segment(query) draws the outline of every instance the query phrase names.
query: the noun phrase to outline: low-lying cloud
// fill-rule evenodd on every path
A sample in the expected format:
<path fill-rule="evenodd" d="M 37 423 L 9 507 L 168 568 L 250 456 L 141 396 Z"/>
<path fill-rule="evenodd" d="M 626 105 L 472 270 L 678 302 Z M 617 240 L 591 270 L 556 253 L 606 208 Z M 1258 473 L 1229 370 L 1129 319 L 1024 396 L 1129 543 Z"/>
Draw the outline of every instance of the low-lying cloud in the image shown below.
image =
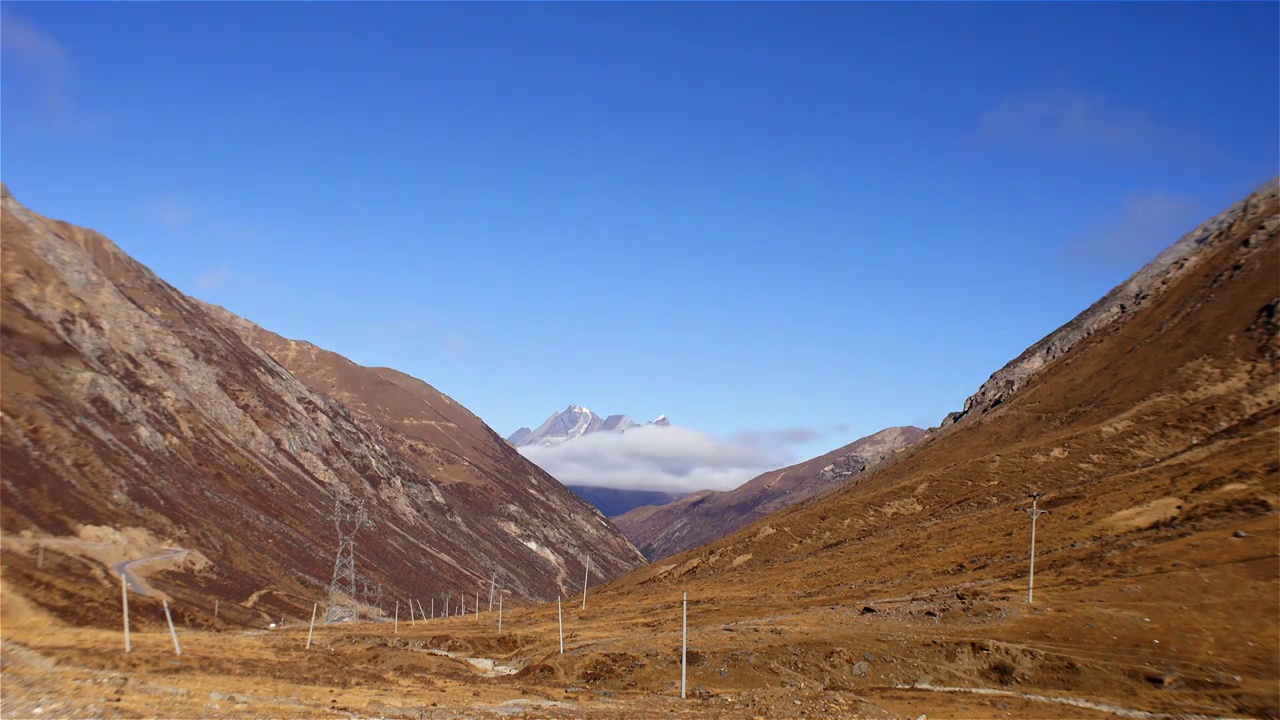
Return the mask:
<path fill-rule="evenodd" d="M 676 426 L 642 426 L 622 433 L 596 432 L 553 447 L 531 446 L 520 448 L 521 453 L 565 484 L 620 489 L 639 489 L 672 492 L 691 492 L 704 489 L 729 490 L 764 472 L 795 462 L 790 446 L 819 439 L 825 435 L 824 431 L 805 428 L 788 428 L 783 430 L 742 432 L 725 441 L 695 430 Z"/>

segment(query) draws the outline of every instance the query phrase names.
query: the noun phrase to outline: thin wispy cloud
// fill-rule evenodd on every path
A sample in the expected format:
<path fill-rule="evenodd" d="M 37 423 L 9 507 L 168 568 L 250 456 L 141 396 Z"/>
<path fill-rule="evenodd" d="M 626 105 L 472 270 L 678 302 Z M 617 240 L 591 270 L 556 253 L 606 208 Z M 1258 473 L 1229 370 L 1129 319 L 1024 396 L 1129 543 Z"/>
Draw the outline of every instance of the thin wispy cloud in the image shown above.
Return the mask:
<path fill-rule="evenodd" d="M 54 37 L 8 9 L 0 10 L 0 57 L 27 82 L 34 93 L 33 109 L 44 124 L 60 130 L 82 130 L 101 126 L 106 119 L 102 114 L 86 114 L 76 103 L 78 75 L 64 46 Z"/>
<path fill-rule="evenodd" d="M 1159 154 L 1185 160 L 1203 160 L 1214 156 L 1214 149 L 1190 133 L 1158 122 L 1144 111 L 1116 103 L 1100 95 L 1065 92 L 1049 92 L 1006 97 L 978 118 L 978 134 L 984 142 L 1026 145 L 1054 145 L 1138 154 Z"/>
<path fill-rule="evenodd" d="M 1195 227 L 1204 210 L 1201 203 L 1188 196 L 1161 192 L 1136 193 L 1126 197 L 1120 206 L 1089 228 L 1069 238 L 1063 248 L 1064 258 L 1073 264 L 1105 269 L 1136 269 L 1154 257 L 1163 249 Z"/>
<path fill-rule="evenodd" d="M 459 335 L 455 333 L 450 333 L 443 338 L 441 342 L 444 352 L 449 355 L 455 358 L 461 358 L 465 355 L 466 347 L 465 340 Z"/>
<path fill-rule="evenodd" d="M 837 426 L 829 429 L 810 427 L 792 427 L 770 430 L 746 430 L 737 432 L 732 436 L 732 440 L 737 443 L 762 447 L 785 447 L 812 442 L 822 439 L 836 432 L 842 432 L 848 429 L 843 426 Z"/>
<path fill-rule="evenodd" d="M 204 291 L 216 290 L 225 287 L 230 280 L 232 276 L 228 267 L 225 265 L 217 269 L 205 273 L 197 277 L 196 282 L 197 287 Z"/>
<path fill-rule="evenodd" d="M 372 323 L 366 327 L 366 333 L 374 338 L 397 340 L 409 339 L 431 331 L 435 325 L 429 319 L 418 317 L 409 317 L 388 321 L 383 321 Z"/>
<path fill-rule="evenodd" d="M 458 332 L 445 329 L 429 318 L 417 316 L 409 316 L 401 318 L 370 323 L 363 329 L 366 335 L 380 341 L 384 344 L 402 349 L 412 349 L 416 352 L 426 351 L 442 353 L 456 359 L 465 358 L 467 347 L 466 339 Z"/>
<path fill-rule="evenodd" d="M 150 221 L 160 225 L 171 231 L 180 231 L 189 226 L 193 217 L 193 210 L 187 205 L 174 199 L 163 199 L 146 204 L 143 208 L 143 212 Z"/>
<path fill-rule="evenodd" d="M 553 447 L 531 446 L 520 448 L 521 453 L 565 484 L 620 489 L 640 489 L 674 492 L 690 492 L 704 489 L 730 490 L 764 472 L 796 461 L 790 446 L 823 437 L 823 431 L 792 428 L 777 431 L 751 431 L 738 433 L 728 440 L 717 439 L 701 432 L 677 426 L 643 426 L 621 433 L 595 432 Z"/>

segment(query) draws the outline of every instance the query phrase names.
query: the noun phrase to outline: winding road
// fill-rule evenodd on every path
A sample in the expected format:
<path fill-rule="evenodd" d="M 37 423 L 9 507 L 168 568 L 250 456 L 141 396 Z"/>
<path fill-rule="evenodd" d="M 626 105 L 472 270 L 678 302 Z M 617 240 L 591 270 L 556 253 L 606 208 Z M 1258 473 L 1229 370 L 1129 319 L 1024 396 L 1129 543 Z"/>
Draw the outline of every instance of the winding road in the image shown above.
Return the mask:
<path fill-rule="evenodd" d="M 176 548 L 164 548 L 167 552 L 161 554 L 138 559 L 119 562 L 113 565 L 113 569 L 124 578 L 130 590 L 139 595 L 150 596 L 152 591 L 129 569 L 134 565 L 163 559 L 167 559 L 188 554 L 187 550 Z"/>

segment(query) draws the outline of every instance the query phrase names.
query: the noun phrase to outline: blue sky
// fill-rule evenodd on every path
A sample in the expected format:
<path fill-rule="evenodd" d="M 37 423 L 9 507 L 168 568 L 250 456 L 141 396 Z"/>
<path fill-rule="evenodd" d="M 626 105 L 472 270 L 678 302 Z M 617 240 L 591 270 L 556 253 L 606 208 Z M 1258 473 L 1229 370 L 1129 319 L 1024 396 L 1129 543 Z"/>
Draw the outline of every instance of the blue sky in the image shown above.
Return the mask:
<path fill-rule="evenodd" d="M 504 435 L 571 403 L 645 419 L 659 415 L 717 436 L 793 428 L 814 428 L 791 452 L 810 456 L 890 424 L 935 425 L 996 369 L 1099 297 L 1175 238 L 1277 173 L 1280 81 L 1276 3 L 596 4 L 5 3 L 3 7 L 3 179 L 35 211 L 99 229 L 175 286 L 292 338 L 306 339 L 370 365 L 394 366 L 426 380 L 471 408 Z"/>

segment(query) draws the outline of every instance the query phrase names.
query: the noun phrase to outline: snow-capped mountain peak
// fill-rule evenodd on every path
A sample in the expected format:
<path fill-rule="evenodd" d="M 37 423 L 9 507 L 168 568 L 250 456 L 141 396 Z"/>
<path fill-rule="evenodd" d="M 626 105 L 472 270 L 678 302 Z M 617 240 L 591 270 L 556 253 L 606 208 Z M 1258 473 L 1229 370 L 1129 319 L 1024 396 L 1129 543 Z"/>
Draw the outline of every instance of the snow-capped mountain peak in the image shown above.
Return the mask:
<path fill-rule="evenodd" d="M 642 426 L 625 415 L 611 415 L 603 419 L 587 408 L 576 404 L 571 404 L 562 412 L 553 413 L 544 423 L 532 430 L 526 427 L 520 428 L 507 438 L 508 442 L 517 447 L 534 445 L 553 446 L 599 431 L 619 433 Z M 646 424 L 643 426 L 669 426 L 670 422 L 664 414 Z"/>

